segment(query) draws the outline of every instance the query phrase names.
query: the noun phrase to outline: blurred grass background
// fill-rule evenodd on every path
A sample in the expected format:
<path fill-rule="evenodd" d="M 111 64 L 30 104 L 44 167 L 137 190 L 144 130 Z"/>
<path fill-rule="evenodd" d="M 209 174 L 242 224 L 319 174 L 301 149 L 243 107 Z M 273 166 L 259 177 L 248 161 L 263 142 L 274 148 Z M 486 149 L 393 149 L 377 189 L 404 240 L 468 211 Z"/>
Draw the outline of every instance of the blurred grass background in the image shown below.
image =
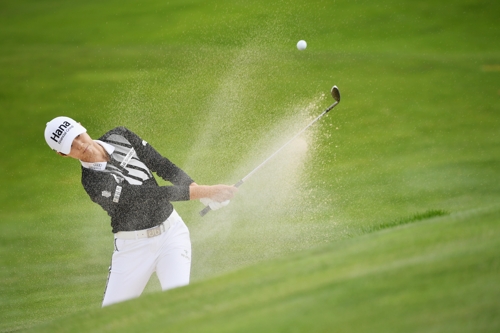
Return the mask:
<path fill-rule="evenodd" d="M 406 273 L 384 276 L 369 294 L 362 290 L 372 276 L 349 280 L 341 285 L 329 284 L 320 292 L 299 297 L 289 307 L 319 316 L 272 317 L 281 305 L 277 300 L 259 314 L 243 311 L 229 328 L 224 328 L 224 311 L 213 313 L 211 330 L 243 330 L 251 317 L 265 331 L 302 331 L 314 321 L 311 331 L 321 331 L 330 325 L 339 331 L 394 331 L 409 330 L 414 317 L 433 313 L 433 320 L 422 320 L 415 330 L 439 327 L 439 331 L 495 331 L 498 327 L 498 286 L 490 281 L 499 273 L 498 243 L 500 160 L 500 48 L 498 44 L 500 5 L 494 1 L 345 1 L 148 1 L 1 1 L 0 6 L 0 135 L 2 140 L 0 166 L 0 331 L 8 332 L 50 322 L 68 315 L 102 317 L 102 322 L 83 320 L 96 330 L 120 310 L 123 315 L 159 308 L 166 313 L 185 312 L 186 297 L 195 313 L 204 315 L 210 288 L 238 284 L 242 294 L 254 294 L 252 284 L 261 284 L 264 291 L 256 292 L 253 305 L 258 308 L 273 285 L 250 274 L 286 279 L 310 268 L 317 248 L 325 250 L 328 267 L 308 282 L 338 279 L 337 270 L 349 269 L 349 261 L 368 266 L 372 253 L 380 251 L 380 266 L 407 259 L 424 248 L 437 255 L 447 238 L 452 258 L 426 259 Z M 290 138 L 332 102 L 327 93 L 334 83 L 340 87 L 343 101 L 302 138 L 247 182 L 229 207 L 201 218 L 197 215 L 202 206 L 194 201 L 175 204 L 191 230 L 193 245 L 192 286 L 161 294 L 154 276 L 144 298 L 101 312 L 99 308 L 112 249 L 109 221 L 105 213 L 90 201 L 81 187 L 78 162 L 59 158 L 46 147 L 42 134 L 46 121 L 63 114 L 81 121 L 93 138 L 118 125 L 128 126 L 190 174 L 199 184 L 235 183 Z M 399 228 L 366 234 L 367 230 L 430 211 L 445 211 L 449 215 Z M 340 289 L 354 300 L 339 323 L 328 319 L 343 303 L 330 294 Z M 399 292 L 414 283 L 429 286 L 429 292 L 398 299 Z M 381 313 L 373 316 L 365 303 L 391 296 L 390 304 L 375 304 Z M 466 276 L 467 286 L 457 298 L 450 297 L 455 289 L 464 287 L 459 277 Z M 465 312 L 473 326 L 453 324 Z M 180 327 L 186 331 L 200 329 L 186 318 Z M 308 41 L 308 48 L 301 52 L 294 47 L 299 38 Z M 360 317 L 378 325 L 353 327 Z M 400 320 L 384 321 L 395 308 Z M 457 312 L 440 314 L 438 308 L 455 307 Z M 219 300 L 231 304 L 233 295 L 229 292 Z M 359 250 L 361 257 L 350 257 L 349 247 Z M 391 247 L 384 237 L 401 240 Z M 450 222 L 465 214 L 462 223 Z"/>

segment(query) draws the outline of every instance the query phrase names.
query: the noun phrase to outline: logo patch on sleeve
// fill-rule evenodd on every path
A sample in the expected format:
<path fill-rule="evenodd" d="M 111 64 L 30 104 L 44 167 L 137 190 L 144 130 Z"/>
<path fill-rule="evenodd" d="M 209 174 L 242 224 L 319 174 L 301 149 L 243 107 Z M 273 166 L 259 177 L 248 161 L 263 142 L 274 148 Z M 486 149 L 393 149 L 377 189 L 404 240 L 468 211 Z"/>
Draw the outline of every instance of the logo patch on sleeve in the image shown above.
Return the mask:
<path fill-rule="evenodd" d="M 107 191 L 102 191 L 102 196 L 107 197 L 105 198 L 109 198 L 111 196 L 111 192 Z"/>
<path fill-rule="evenodd" d="M 119 200 L 121 193 L 122 187 L 120 186 L 116 186 L 116 189 L 114 195 L 113 202 L 118 203 L 119 201 Z"/>
<path fill-rule="evenodd" d="M 124 159 L 120 164 L 121 167 L 126 167 L 132 158 L 135 154 L 135 152 L 134 148 L 131 148 L 129 152 L 127 154 Z"/>

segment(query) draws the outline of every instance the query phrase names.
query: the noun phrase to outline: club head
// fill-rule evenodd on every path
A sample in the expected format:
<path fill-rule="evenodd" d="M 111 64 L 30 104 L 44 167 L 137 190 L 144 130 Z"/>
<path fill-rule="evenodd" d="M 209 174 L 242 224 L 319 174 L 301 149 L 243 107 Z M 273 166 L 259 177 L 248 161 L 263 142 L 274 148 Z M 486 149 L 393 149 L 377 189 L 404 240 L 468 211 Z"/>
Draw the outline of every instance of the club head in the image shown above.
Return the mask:
<path fill-rule="evenodd" d="M 334 85 L 331 90 L 331 94 L 332 96 L 336 102 L 340 102 L 340 92 L 338 88 Z"/>

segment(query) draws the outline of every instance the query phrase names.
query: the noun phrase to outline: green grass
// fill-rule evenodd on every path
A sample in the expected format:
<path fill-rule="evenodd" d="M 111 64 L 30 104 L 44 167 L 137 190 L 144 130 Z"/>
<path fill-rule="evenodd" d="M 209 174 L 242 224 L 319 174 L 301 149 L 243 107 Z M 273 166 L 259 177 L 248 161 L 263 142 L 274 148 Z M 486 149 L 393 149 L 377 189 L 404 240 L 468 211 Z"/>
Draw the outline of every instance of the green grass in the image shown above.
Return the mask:
<path fill-rule="evenodd" d="M 363 229 L 364 232 L 372 232 L 394 227 L 423 220 L 428 219 L 434 217 L 448 215 L 449 213 L 445 211 L 441 210 L 428 210 L 427 212 L 414 214 L 410 216 L 398 219 L 394 221 L 377 225 L 371 226 Z"/>
<path fill-rule="evenodd" d="M 500 210 L 496 208 L 472 211 L 429 219 L 414 224 L 341 241 L 281 259 L 268 262 L 163 294 L 152 294 L 138 300 L 74 315 L 37 328 L 36 332 L 92 331 L 99 332 L 123 331 L 128 332 L 146 331 L 161 332 L 166 329 L 184 332 L 326 332 L 429 332 L 493 332 L 500 327 L 499 312 L 497 300 L 500 295 L 497 282 L 500 266 L 497 250 L 498 242 Z"/>
<path fill-rule="evenodd" d="M 67 331 L 79 325 L 93 331 L 125 330 L 236 331 L 292 332 L 297 331 L 386 331 L 498 332 L 498 273 L 500 174 L 500 87 L 499 4 L 495 1 L 318 1 L 141 1 L 16 1 L 0 3 L 0 287 L 0 333 L 28 328 Z M 94 138 L 118 124 L 131 128 L 189 173 L 199 184 L 235 183 L 332 103 L 327 92 L 334 83 L 341 89 L 342 102 L 306 133 L 300 142 L 280 154 L 245 183 L 229 207 L 199 218 L 200 203 L 184 202 L 175 205 L 190 228 L 193 245 L 192 286 L 158 294 L 159 284 L 154 276 L 142 298 L 104 310 L 99 309 L 112 249 L 108 217 L 81 189 L 79 164 L 53 155 L 41 137 L 45 122 L 64 113 L 82 122 Z M 294 46 L 299 39 L 306 39 L 308 48 L 300 53 Z"/>

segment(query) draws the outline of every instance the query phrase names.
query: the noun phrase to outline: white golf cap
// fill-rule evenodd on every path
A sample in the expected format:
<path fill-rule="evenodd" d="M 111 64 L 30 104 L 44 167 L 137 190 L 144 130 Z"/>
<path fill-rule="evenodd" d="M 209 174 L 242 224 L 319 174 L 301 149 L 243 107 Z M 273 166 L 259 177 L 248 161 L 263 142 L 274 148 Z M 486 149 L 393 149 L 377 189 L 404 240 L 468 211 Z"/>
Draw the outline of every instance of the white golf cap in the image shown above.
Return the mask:
<path fill-rule="evenodd" d="M 47 123 L 44 135 L 45 135 L 45 139 L 50 148 L 58 152 L 65 154 L 69 154 L 71 149 L 72 144 L 74 139 L 79 135 L 86 132 L 86 129 L 74 120 L 68 117 L 57 117 Z"/>

